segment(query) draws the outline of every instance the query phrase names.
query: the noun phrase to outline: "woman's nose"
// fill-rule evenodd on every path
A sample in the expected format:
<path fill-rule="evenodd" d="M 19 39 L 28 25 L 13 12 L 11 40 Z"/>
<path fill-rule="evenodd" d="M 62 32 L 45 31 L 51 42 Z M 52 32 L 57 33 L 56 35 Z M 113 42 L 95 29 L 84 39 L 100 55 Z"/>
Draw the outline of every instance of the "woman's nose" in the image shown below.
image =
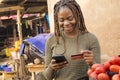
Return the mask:
<path fill-rule="evenodd" d="M 65 27 L 67 25 L 69 25 L 69 21 L 67 20 L 65 20 L 64 23 Z"/>

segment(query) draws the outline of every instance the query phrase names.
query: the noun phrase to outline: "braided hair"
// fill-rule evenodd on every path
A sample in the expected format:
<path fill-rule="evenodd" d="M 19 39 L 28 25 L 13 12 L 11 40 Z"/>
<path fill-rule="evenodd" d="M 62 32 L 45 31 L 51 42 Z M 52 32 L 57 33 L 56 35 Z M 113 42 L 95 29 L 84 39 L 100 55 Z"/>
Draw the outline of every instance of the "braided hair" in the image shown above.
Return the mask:
<path fill-rule="evenodd" d="M 60 36 L 61 36 L 58 22 L 58 13 L 61 7 L 66 6 L 71 10 L 73 14 L 76 14 L 74 16 L 76 20 L 77 21 L 76 26 L 78 26 L 81 33 L 83 34 L 87 32 L 88 32 L 86 28 L 83 15 L 80 7 L 78 3 L 74 0 L 61 0 L 57 2 L 54 6 L 54 25 L 55 27 L 54 26 L 55 30 L 54 28 L 55 32 L 54 30 L 55 34 L 56 37 L 58 42 L 60 41 L 58 41 Z"/>

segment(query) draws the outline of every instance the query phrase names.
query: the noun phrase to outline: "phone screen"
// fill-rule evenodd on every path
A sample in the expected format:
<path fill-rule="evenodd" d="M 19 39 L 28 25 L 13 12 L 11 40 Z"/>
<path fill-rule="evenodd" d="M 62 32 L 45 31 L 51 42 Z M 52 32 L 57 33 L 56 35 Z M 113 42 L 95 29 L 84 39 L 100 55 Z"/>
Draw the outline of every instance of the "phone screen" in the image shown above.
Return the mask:
<path fill-rule="evenodd" d="M 59 62 L 67 61 L 64 55 L 56 55 L 51 58 L 56 60 L 56 63 L 61 63 Z"/>

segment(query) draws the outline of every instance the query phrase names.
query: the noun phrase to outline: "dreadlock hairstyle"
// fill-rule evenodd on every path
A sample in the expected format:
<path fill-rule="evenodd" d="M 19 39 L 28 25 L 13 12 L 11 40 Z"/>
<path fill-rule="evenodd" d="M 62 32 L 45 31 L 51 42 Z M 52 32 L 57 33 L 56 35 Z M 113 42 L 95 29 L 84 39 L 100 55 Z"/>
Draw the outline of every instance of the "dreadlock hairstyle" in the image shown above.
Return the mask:
<path fill-rule="evenodd" d="M 71 12 L 72 10 L 73 14 L 76 14 L 74 16 L 76 20 L 77 21 L 76 26 L 80 28 L 79 29 L 82 34 L 88 32 L 86 28 L 83 16 L 81 9 L 78 3 L 74 0 L 61 0 L 57 2 L 54 6 L 54 20 L 55 26 L 54 24 L 55 28 L 54 26 L 55 30 L 54 28 L 55 31 L 55 35 L 58 43 L 59 43 L 59 37 L 61 36 L 60 31 L 59 25 L 58 22 L 58 13 L 61 7 L 66 6 L 71 9 Z"/>

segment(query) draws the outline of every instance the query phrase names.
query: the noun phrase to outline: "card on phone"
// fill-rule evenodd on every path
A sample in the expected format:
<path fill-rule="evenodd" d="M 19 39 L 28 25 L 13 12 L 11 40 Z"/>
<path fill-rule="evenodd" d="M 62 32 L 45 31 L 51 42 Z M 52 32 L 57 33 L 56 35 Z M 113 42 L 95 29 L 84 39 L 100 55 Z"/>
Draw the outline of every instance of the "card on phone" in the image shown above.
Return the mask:
<path fill-rule="evenodd" d="M 71 60 L 83 59 L 83 54 L 75 54 L 77 55 L 73 55 L 71 56 Z"/>

